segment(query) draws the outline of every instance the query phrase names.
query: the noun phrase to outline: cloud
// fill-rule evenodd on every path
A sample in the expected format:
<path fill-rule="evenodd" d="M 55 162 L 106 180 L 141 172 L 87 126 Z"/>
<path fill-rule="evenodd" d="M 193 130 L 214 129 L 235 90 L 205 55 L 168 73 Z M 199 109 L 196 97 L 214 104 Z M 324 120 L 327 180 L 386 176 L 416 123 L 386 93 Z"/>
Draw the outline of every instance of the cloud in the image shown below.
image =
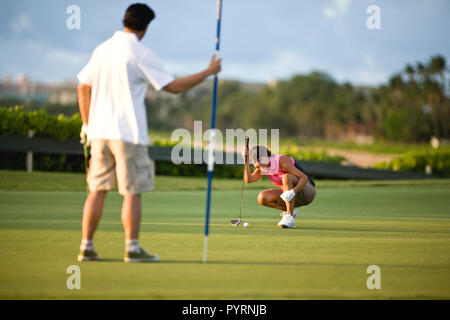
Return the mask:
<path fill-rule="evenodd" d="M 323 13 L 325 17 L 331 19 L 336 17 L 336 12 L 332 9 L 328 7 L 324 8 L 324 9 Z"/>
<path fill-rule="evenodd" d="M 329 19 L 333 19 L 339 16 L 343 15 L 347 12 L 351 2 L 351 0 L 333 0 L 328 6 L 324 8 L 323 13 L 325 17 Z"/>
<path fill-rule="evenodd" d="M 366 66 L 372 68 L 376 66 L 376 63 L 374 58 L 371 54 L 367 53 L 366 52 L 363 56 L 363 60 Z"/>
<path fill-rule="evenodd" d="M 53 82 L 75 77 L 82 67 L 87 64 L 91 53 L 78 50 L 70 50 L 61 46 L 52 45 L 41 41 L 33 40 L 24 40 L 22 36 L 8 41 L 0 36 L 0 43 L 4 43 L 0 52 L 0 78 L 8 74 L 14 76 L 21 74 L 26 74 L 29 78 L 42 81 Z"/>
<path fill-rule="evenodd" d="M 11 30 L 16 34 L 22 33 L 24 31 L 30 28 L 32 24 L 31 22 L 31 18 L 25 13 L 21 13 L 11 21 L 10 25 L 9 25 Z"/>
<path fill-rule="evenodd" d="M 60 48 L 49 48 L 45 54 L 45 58 L 47 62 L 57 65 L 63 65 L 68 66 L 72 68 L 82 66 L 87 63 L 89 58 L 89 54 L 77 52 Z"/>
<path fill-rule="evenodd" d="M 160 57 L 162 63 L 165 70 L 170 73 L 176 75 L 185 75 L 195 73 L 206 68 L 208 64 L 208 60 L 189 60 L 191 59 L 183 60 L 175 60 L 165 59 L 162 57 Z"/>
<path fill-rule="evenodd" d="M 338 74 L 336 78 L 339 82 L 347 81 L 355 85 L 372 86 L 379 85 L 386 82 L 389 77 L 389 73 L 383 70 L 375 69 L 358 68 L 354 70 L 343 71 Z"/>
<path fill-rule="evenodd" d="M 253 61 L 224 60 L 222 64 L 222 71 L 219 76 L 223 79 L 238 79 L 242 81 L 257 82 L 267 82 L 273 79 L 287 79 L 296 74 L 306 74 L 315 70 L 324 71 L 331 75 L 336 81 L 341 82 L 347 81 L 357 85 L 377 85 L 386 82 L 390 74 L 381 67 L 371 53 L 366 53 L 360 56 L 359 60 L 346 66 L 342 66 L 338 67 L 333 61 L 324 61 L 316 57 L 292 50 L 279 50 L 274 53 L 272 58 L 263 60 Z M 185 75 L 197 72 L 202 69 L 207 65 L 207 61 L 194 60 L 163 60 L 163 64 L 166 68 L 168 72 L 177 75 Z"/>
<path fill-rule="evenodd" d="M 279 79 L 288 77 L 296 73 L 305 73 L 311 71 L 313 67 L 316 63 L 307 56 L 295 51 L 287 50 L 278 50 L 270 58 L 262 60 L 232 60 L 224 59 L 222 63 L 222 71 L 219 77 L 227 79 L 239 79 L 245 81 L 249 81 L 264 82 L 274 78 Z M 185 75 L 198 72 L 207 67 L 208 60 L 189 60 L 191 59 L 176 60 L 162 59 L 163 65 L 168 72 L 177 75 Z"/>
<path fill-rule="evenodd" d="M 366 52 L 362 54 L 360 59 L 360 63 L 357 63 L 352 67 L 349 66 L 345 68 L 334 68 L 330 66 L 327 68 L 336 79 L 341 82 L 347 81 L 357 85 L 366 85 L 368 86 L 379 85 L 386 82 L 390 76 L 390 72 L 386 71 L 386 68 L 381 65 L 374 57 L 372 54 Z"/>
<path fill-rule="evenodd" d="M 277 51 L 272 59 L 253 63 L 245 62 L 241 63 L 235 62 L 224 63 L 221 77 L 234 79 L 238 78 L 245 81 L 267 82 L 271 79 L 286 79 L 295 74 L 305 74 L 317 70 L 326 72 L 339 82 L 343 82 L 348 81 L 356 85 L 378 85 L 387 81 L 389 73 L 379 65 L 373 56 L 367 53 L 361 56 L 362 63 L 338 67 L 333 62 L 320 60 L 315 57 L 303 54 L 296 51 Z"/>

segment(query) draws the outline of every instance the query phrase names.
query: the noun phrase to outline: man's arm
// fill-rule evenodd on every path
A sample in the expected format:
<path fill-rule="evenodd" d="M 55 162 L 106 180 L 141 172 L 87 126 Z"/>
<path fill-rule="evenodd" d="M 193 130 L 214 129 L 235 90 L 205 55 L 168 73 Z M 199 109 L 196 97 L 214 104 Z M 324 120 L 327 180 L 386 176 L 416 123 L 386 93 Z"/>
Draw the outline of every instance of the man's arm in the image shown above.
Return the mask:
<path fill-rule="evenodd" d="M 221 59 L 216 59 L 214 55 L 207 69 L 198 73 L 191 75 L 183 77 L 178 78 L 163 88 L 163 90 L 174 94 L 180 93 L 194 87 L 210 76 L 219 73 L 221 70 Z"/>
<path fill-rule="evenodd" d="M 77 90 L 78 98 L 79 110 L 81 115 L 82 121 L 84 125 L 87 125 L 89 121 L 89 113 L 91 97 L 91 91 L 92 87 L 81 83 L 78 86 Z"/>

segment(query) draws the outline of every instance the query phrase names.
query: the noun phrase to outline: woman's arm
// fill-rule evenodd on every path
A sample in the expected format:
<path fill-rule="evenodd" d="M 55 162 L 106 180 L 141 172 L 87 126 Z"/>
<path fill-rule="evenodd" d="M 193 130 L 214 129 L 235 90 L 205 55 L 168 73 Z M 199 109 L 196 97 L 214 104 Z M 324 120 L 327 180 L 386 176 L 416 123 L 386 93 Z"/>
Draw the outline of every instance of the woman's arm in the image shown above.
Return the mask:
<path fill-rule="evenodd" d="M 259 180 L 262 177 L 260 169 L 256 169 L 252 174 L 251 172 L 251 168 L 250 168 L 248 152 L 247 148 L 244 148 L 243 154 L 242 155 L 244 159 L 244 179 L 247 184 L 252 183 Z"/>
<path fill-rule="evenodd" d="M 251 174 L 251 169 L 249 164 L 248 161 L 245 165 L 244 178 L 245 182 L 248 183 L 252 183 L 258 181 L 262 176 L 260 172 L 260 169 L 254 169 L 256 170 L 252 173 Z"/>
<path fill-rule="evenodd" d="M 286 156 L 281 156 L 279 160 L 279 164 L 281 169 L 285 172 L 293 175 L 299 178 L 297 185 L 292 189 L 296 194 L 303 189 L 306 184 L 307 184 L 309 180 L 307 176 L 301 171 L 293 165 L 292 165 L 290 157 Z"/>

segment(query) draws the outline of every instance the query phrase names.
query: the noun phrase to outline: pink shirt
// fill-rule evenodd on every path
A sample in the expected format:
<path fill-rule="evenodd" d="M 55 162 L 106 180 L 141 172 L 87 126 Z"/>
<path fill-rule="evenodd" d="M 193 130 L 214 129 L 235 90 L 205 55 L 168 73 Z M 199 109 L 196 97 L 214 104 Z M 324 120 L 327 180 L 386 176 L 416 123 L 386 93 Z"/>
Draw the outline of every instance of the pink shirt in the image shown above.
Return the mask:
<path fill-rule="evenodd" d="M 281 169 L 279 165 L 279 158 L 284 155 L 280 154 L 279 155 L 275 155 L 270 157 L 270 168 L 261 170 L 261 174 L 266 175 L 267 175 L 273 184 L 279 187 L 282 187 L 282 175 L 286 174 L 286 172 Z M 287 156 L 291 158 L 292 165 L 294 165 L 296 161 L 292 158 L 293 157 Z"/>

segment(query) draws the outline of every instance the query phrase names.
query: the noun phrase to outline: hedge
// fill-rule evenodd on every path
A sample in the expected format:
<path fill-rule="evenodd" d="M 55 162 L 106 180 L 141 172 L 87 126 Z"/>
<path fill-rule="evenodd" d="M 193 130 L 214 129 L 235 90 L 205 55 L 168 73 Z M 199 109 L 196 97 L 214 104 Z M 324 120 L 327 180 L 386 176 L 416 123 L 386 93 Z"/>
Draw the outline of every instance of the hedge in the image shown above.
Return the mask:
<path fill-rule="evenodd" d="M 84 157 L 76 155 L 63 155 L 34 153 L 33 158 L 33 170 L 41 171 L 60 172 L 85 172 Z M 206 176 L 207 170 L 206 165 L 185 165 L 187 164 L 178 165 L 165 161 L 155 161 L 155 173 L 158 175 L 181 176 Z M 26 154 L 18 152 L 6 152 L 0 151 L 0 169 L 13 170 L 26 170 Z M 242 178 L 243 170 L 243 166 L 235 166 L 215 165 L 214 177 L 225 178 Z"/>
<path fill-rule="evenodd" d="M 71 117 L 67 117 L 63 115 L 55 116 L 48 115 L 44 110 L 36 111 L 25 111 L 23 107 L 17 106 L 13 108 L 0 108 L 0 135 L 9 135 L 25 137 L 28 136 L 28 132 L 30 129 L 33 131 L 34 137 L 51 138 L 61 141 L 72 140 L 76 140 L 80 138 L 80 131 L 82 124 L 81 118 L 79 112 Z"/>
<path fill-rule="evenodd" d="M 409 152 L 400 157 L 394 159 L 386 163 L 379 163 L 375 165 L 375 168 L 382 169 L 389 169 L 395 171 L 408 171 L 425 172 L 427 166 L 431 167 L 432 173 L 442 175 L 446 177 L 450 177 L 450 151 L 435 149 L 437 150 L 413 152 Z"/>
<path fill-rule="evenodd" d="M 280 153 L 289 155 L 299 160 L 325 162 L 341 164 L 342 162 L 348 160 L 344 157 L 339 155 L 330 155 L 325 151 L 316 151 L 309 149 L 302 149 L 296 145 L 288 147 L 281 148 Z"/>
<path fill-rule="evenodd" d="M 26 137 L 30 128 L 33 132 L 34 137 L 47 138 L 55 139 L 60 141 L 75 140 L 79 140 L 79 136 L 82 123 L 81 118 L 79 113 L 69 117 L 62 115 L 54 116 L 47 114 L 44 110 L 36 111 L 26 111 L 22 106 L 17 106 L 13 108 L 8 108 L 0 107 L 0 135 L 9 136 L 7 135 Z M 80 172 L 84 171 L 84 161 L 82 156 L 45 154 L 34 153 L 34 170 L 47 171 Z M 169 162 L 156 161 L 156 174 L 187 176 L 201 176 L 206 175 L 206 165 L 175 165 Z M 330 156 L 325 151 L 319 152 L 308 150 L 301 150 L 296 145 L 288 148 L 284 148 L 281 152 L 292 156 L 299 160 L 320 161 L 338 163 L 346 159 L 339 156 Z M 22 170 L 25 168 L 25 155 L 22 153 L 1 152 L 2 156 L 0 163 L 0 168 Z M 216 177 L 231 178 L 242 178 L 242 166 L 216 165 L 214 174 Z M 179 141 L 172 141 L 168 139 L 156 139 L 153 143 L 157 146 L 161 146 L 170 147 L 176 145 Z"/>

